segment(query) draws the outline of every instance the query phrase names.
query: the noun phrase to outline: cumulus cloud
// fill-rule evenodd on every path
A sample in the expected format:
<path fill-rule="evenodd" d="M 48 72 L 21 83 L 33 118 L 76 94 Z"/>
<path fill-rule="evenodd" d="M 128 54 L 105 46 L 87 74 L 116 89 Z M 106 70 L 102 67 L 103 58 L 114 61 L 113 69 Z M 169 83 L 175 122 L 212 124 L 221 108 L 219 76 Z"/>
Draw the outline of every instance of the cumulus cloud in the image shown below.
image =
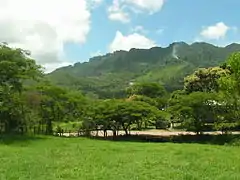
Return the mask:
<path fill-rule="evenodd" d="M 213 40 L 217 40 L 221 38 L 224 38 L 229 30 L 231 28 L 229 27 L 225 24 L 222 22 L 220 22 L 216 24 L 211 26 L 206 27 L 202 30 L 200 34 L 203 38 Z"/>
<path fill-rule="evenodd" d="M 87 0 L 89 8 L 92 9 L 94 9 L 101 5 L 103 2 L 103 0 Z"/>
<path fill-rule="evenodd" d="M 130 22 L 130 11 L 134 13 L 141 13 L 146 12 L 150 14 L 153 14 L 161 10 L 164 4 L 165 0 L 113 0 L 113 1 L 112 5 L 108 8 L 108 16 L 110 20 L 119 21 L 123 23 L 127 23 Z"/>
<path fill-rule="evenodd" d="M 109 48 L 110 51 L 113 52 L 119 50 L 125 50 L 127 51 L 131 49 L 132 48 L 146 49 L 157 46 L 157 45 L 153 40 L 149 39 L 146 37 L 137 33 L 135 33 L 128 35 L 124 36 L 120 31 L 117 31 L 114 39 L 110 45 Z"/>
<path fill-rule="evenodd" d="M 164 4 L 164 1 L 166 0 L 126 0 L 124 1 L 130 5 L 133 5 L 137 7 L 135 8 L 140 8 L 141 10 L 149 12 L 151 14 L 155 13 L 159 11 L 160 11 Z"/>
<path fill-rule="evenodd" d="M 73 0 L 69 1 L 63 0 L 53 0 L 49 1 L 45 0 L 23 0 L 19 1 L 13 0 L 0 0 L 0 42 L 7 42 L 10 46 L 23 48 L 31 51 L 33 56 L 39 64 L 49 67 L 54 65 L 68 63 L 62 61 L 61 57 L 64 55 L 64 44 L 67 42 L 79 43 L 80 44 L 84 43 L 90 30 L 90 12 L 86 0 Z M 99 0 L 93 0 L 95 1 L 99 3 Z"/>
<path fill-rule="evenodd" d="M 130 18 L 128 13 L 124 11 L 123 7 L 121 7 L 119 0 L 113 0 L 113 3 L 108 9 L 109 16 L 108 14 L 109 19 L 115 21 L 119 21 L 123 23 L 126 23 L 130 21 Z"/>
<path fill-rule="evenodd" d="M 92 3 L 98 4 L 98 5 L 102 3 L 104 1 L 102 0 L 88 0 L 93 2 Z"/>

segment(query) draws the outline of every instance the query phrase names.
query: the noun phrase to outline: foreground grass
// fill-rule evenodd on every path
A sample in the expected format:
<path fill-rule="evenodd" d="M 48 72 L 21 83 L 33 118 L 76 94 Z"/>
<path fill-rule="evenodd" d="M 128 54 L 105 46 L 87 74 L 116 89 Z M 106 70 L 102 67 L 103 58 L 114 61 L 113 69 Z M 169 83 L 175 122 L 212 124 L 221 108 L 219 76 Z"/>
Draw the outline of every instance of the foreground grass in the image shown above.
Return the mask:
<path fill-rule="evenodd" d="M 240 179 L 240 148 L 238 147 L 192 144 L 151 143 L 116 142 L 92 140 L 81 138 L 76 138 L 40 137 L 36 139 L 23 140 L 0 142 L 0 180 L 58 180 L 62 179 L 67 180 L 106 180 L 110 179 L 117 180 L 175 180 L 189 180 L 199 179 L 220 180 L 236 180 Z"/>

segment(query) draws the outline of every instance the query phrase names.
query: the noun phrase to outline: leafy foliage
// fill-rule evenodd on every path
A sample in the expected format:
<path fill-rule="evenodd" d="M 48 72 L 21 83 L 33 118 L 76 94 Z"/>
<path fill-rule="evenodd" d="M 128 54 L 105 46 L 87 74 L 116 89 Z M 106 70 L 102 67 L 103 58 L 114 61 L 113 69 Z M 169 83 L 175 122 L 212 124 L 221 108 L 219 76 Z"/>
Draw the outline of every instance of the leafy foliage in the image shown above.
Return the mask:
<path fill-rule="evenodd" d="M 179 120 L 174 122 L 181 122 L 188 129 L 196 131 L 198 133 L 202 132 L 207 124 L 212 123 L 214 124 L 215 129 L 220 130 L 223 132 L 226 132 L 239 126 L 240 123 L 239 118 L 239 104 L 240 100 L 239 87 L 240 82 L 239 79 L 240 75 L 239 71 L 240 65 L 240 53 L 233 53 L 229 58 L 225 64 L 220 67 L 206 68 L 204 69 L 202 68 L 195 72 L 191 75 L 185 78 L 185 87 L 183 91 L 177 91 L 173 93 L 170 99 L 169 104 L 170 105 L 169 110 L 174 118 Z"/>
<path fill-rule="evenodd" d="M 215 92 L 219 90 L 218 79 L 222 77 L 226 76 L 230 74 L 230 71 L 227 69 L 223 69 L 219 67 L 215 67 L 211 68 L 201 68 L 196 71 L 191 75 L 186 77 L 184 80 L 184 90 L 189 93 L 196 91 L 205 92 Z"/>
<path fill-rule="evenodd" d="M 29 58 L 27 53 L 20 49 L 13 49 L 5 45 L 0 46 L 0 128 L 1 132 L 8 133 L 16 132 L 25 133 L 32 133 L 53 134 L 55 129 L 60 136 L 64 133 L 61 125 L 70 125 L 74 131 L 82 132 L 86 135 L 91 135 L 93 131 L 103 130 L 105 137 L 108 130 L 112 131 L 115 137 L 120 130 L 124 130 L 126 135 L 129 135 L 132 129 L 142 130 L 151 127 L 164 129 L 169 127 L 169 124 L 179 123 L 187 130 L 194 131 L 198 134 L 202 133 L 209 125 L 222 132 L 226 132 L 236 129 L 240 126 L 240 103 L 240 53 L 235 53 L 230 56 L 226 63 L 222 63 L 221 67 L 200 68 L 184 79 L 184 88 L 173 92 L 169 99 L 169 94 L 164 83 L 149 81 L 138 81 L 140 74 L 151 74 L 152 60 L 147 65 L 144 60 L 148 51 L 151 51 L 155 66 L 155 71 L 157 66 L 168 69 L 175 68 L 179 65 L 179 70 L 177 74 L 184 69 L 188 72 L 187 68 L 198 67 L 197 63 L 183 56 L 184 52 L 191 57 L 189 52 L 185 52 L 186 49 L 200 47 L 201 51 L 205 53 L 211 51 L 216 52 L 218 48 L 214 48 L 210 45 L 206 44 L 193 44 L 190 46 L 184 43 L 172 45 L 168 48 L 163 49 L 155 48 L 148 50 L 132 50 L 128 52 L 121 51 L 91 60 L 89 63 L 85 63 L 86 67 L 90 68 L 88 73 L 77 79 L 73 76 L 83 72 L 74 71 L 63 77 L 60 69 L 46 77 L 43 76 L 40 66 L 36 65 L 35 61 Z M 62 78 L 62 83 L 60 87 L 56 85 L 57 81 L 48 81 L 54 73 L 58 74 L 57 78 Z M 179 50 L 178 56 L 174 58 L 170 54 L 172 49 L 177 46 Z M 159 50 L 165 64 L 157 58 Z M 114 61 L 112 62 L 111 58 L 117 58 L 118 62 Z M 171 83 L 175 82 L 174 78 L 169 78 Z M 85 88 L 83 94 L 79 89 Z M 225 55 L 222 48 L 221 56 Z M 133 60 L 126 61 L 130 56 Z M 124 63 L 121 68 L 119 63 Z M 223 49 L 229 50 L 229 46 Z M 130 75 L 132 80 L 128 82 Z M 98 68 L 102 70 L 98 73 Z M 105 67 L 108 71 L 103 71 Z M 177 77 L 175 73 L 172 77 Z M 79 68 L 83 66 L 78 64 Z M 110 77 L 113 78 L 110 83 Z M 90 70 L 94 67 L 94 71 Z"/>
<path fill-rule="evenodd" d="M 136 125 L 138 130 L 142 130 L 143 126 L 147 127 L 150 124 L 156 125 L 156 121 L 168 121 L 165 119 L 163 119 L 163 113 L 156 108 L 147 103 L 140 101 L 118 100 L 109 100 L 101 101 L 96 104 L 95 105 L 92 110 L 93 114 L 86 119 L 84 123 L 85 129 L 90 130 L 103 130 L 106 137 L 107 130 L 112 130 L 115 137 L 117 133 L 121 128 L 125 131 L 126 135 L 128 135 L 132 125 Z"/>
<path fill-rule="evenodd" d="M 159 84 L 157 83 L 138 83 L 131 85 L 127 90 L 128 94 L 131 95 L 141 95 L 146 96 L 152 98 L 163 97 L 166 93 L 165 89 Z"/>
<path fill-rule="evenodd" d="M 3 43 L 0 47 L 0 80 L 1 78 L 0 85 L 0 126 L 1 126 L 0 130 L 4 129 L 4 131 L 8 132 L 13 130 L 19 127 L 24 124 L 25 108 L 21 94 L 22 94 L 23 88 L 24 80 L 29 79 L 33 79 L 41 76 L 40 67 L 36 65 L 34 60 L 28 58 L 26 52 L 20 49 L 11 49 Z"/>

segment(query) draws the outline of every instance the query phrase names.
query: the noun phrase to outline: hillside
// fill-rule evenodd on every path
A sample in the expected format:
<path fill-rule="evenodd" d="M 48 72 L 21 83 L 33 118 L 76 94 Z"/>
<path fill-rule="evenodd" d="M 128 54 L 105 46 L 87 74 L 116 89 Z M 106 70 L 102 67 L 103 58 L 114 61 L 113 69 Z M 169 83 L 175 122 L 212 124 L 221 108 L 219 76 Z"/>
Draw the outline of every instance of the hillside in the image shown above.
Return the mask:
<path fill-rule="evenodd" d="M 225 47 L 218 47 L 204 42 L 189 44 L 182 42 L 171 43 L 167 48 L 158 47 L 154 47 L 150 49 L 132 49 L 129 51 L 119 51 L 101 56 L 94 57 L 89 60 L 89 62 L 79 63 L 74 64 L 74 66 L 62 67 L 47 75 L 50 80 L 58 85 L 65 86 L 81 90 L 88 95 L 103 98 L 116 97 L 120 97 L 124 95 L 124 89 L 128 86 L 130 82 L 147 81 L 159 82 L 165 86 L 168 91 L 171 91 L 182 88 L 183 84 L 183 77 L 193 72 L 196 68 L 203 67 L 209 67 L 218 65 L 224 62 L 227 57 L 232 53 L 240 50 L 240 44 L 232 44 Z"/>

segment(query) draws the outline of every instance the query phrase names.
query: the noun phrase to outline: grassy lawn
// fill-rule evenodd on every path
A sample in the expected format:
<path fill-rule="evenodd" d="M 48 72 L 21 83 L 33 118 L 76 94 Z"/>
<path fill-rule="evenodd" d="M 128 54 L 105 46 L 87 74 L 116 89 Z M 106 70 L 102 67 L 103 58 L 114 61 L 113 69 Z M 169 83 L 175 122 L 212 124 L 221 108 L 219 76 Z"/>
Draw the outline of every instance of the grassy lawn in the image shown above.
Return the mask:
<path fill-rule="evenodd" d="M 58 180 L 62 179 L 67 180 L 145 180 L 175 180 L 192 180 L 196 179 L 223 180 L 236 180 L 240 179 L 240 147 L 209 145 L 191 144 L 155 143 L 119 142 L 115 142 L 85 139 L 83 138 L 76 138 L 41 137 L 30 140 L 22 140 L 5 143 L 0 142 L 0 180 Z"/>

